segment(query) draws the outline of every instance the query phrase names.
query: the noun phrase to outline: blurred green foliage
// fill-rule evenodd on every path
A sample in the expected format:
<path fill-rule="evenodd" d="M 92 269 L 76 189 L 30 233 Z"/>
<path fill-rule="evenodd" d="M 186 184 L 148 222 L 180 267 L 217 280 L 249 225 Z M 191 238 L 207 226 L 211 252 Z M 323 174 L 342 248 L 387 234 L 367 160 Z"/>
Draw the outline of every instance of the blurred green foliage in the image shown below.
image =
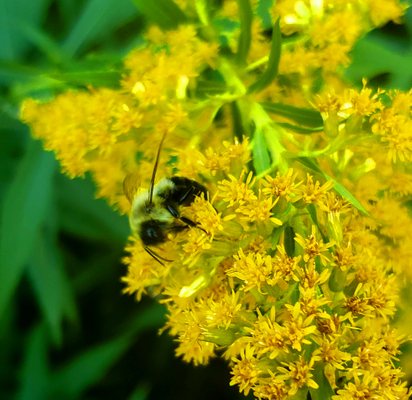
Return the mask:
<path fill-rule="evenodd" d="M 147 298 L 140 303 L 122 295 L 121 277 L 125 272 L 121 260 L 128 233 L 127 218 L 119 216 L 102 200 L 94 199 L 94 188 L 89 178 L 72 181 L 60 174 L 52 154 L 43 151 L 40 144 L 30 138 L 28 130 L 18 119 L 19 103 L 27 96 L 47 98 L 68 87 L 90 84 L 112 86 L 117 84 L 122 56 L 141 40 L 141 34 L 149 15 L 158 15 L 156 23 L 173 25 L 176 21 L 169 18 L 177 9 L 161 14 L 168 2 L 164 0 L 154 3 L 160 10 L 155 14 L 146 1 L 116 0 L 0 0 L 0 274 L 0 398 L 5 399 L 161 399 L 202 399 L 217 398 L 232 399 L 245 398 L 227 385 L 228 373 L 224 364 L 217 360 L 208 367 L 195 368 L 173 358 L 173 341 L 165 334 L 159 337 L 155 334 L 165 321 L 163 308 Z M 348 78 L 360 85 L 362 77 L 368 77 L 376 85 L 409 89 L 412 82 L 412 13 L 409 9 L 403 26 L 391 24 L 369 34 L 353 50 L 354 61 L 347 74 Z"/>
<path fill-rule="evenodd" d="M 409 90 L 412 86 L 412 9 L 409 7 L 401 25 L 390 23 L 378 30 L 373 31 L 357 43 L 352 52 L 352 63 L 347 71 L 346 76 L 351 80 L 359 83 L 363 77 L 368 78 L 369 82 L 377 87 L 386 88 L 394 88 L 404 90 Z M 412 2 L 407 2 L 411 6 Z"/>

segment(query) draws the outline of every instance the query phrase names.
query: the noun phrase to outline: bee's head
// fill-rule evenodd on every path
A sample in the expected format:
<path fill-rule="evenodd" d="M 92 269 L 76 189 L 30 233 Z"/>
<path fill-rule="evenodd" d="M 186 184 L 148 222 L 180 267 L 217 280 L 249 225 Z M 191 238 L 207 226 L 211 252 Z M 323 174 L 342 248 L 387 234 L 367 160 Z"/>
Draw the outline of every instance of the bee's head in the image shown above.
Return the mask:
<path fill-rule="evenodd" d="M 154 202 L 150 202 L 147 200 L 146 202 L 145 200 L 144 207 L 144 213 L 147 215 L 151 213 L 154 207 Z"/>
<path fill-rule="evenodd" d="M 162 243 L 166 241 L 165 226 L 163 222 L 156 220 L 147 220 L 141 224 L 140 233 L 139 235 L 144 245 L 148 246 L 153 245 L 157 245 Z"/>

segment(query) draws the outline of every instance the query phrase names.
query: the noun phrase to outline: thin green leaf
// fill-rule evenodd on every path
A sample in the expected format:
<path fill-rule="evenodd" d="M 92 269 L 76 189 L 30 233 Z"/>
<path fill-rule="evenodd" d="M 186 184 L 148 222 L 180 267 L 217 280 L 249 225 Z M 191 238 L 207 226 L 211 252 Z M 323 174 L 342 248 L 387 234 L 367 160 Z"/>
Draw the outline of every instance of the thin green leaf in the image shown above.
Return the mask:
<path fill-rule="evenodd" d="M 319 222 L 318 221 L 316 209 L 314 205 L 312 204 L 308 204 L 307 207 L 308 212 L 311 217 L 312 221 L 315 225 L 319 226 Z"/>
<path fill-rule="evenodd" d="M 323 175 L 323 171 L 322 171 L 317 163 L 314 159 L 307 157 L 296 157 L 295 159 L 303 165 L 309 169 L 319 174 Z"/>
<path fill-rule="evenodd" d="M 129 233 L 129 227 L 127 217 L 118 215 L 103 199 L 94 199 L 94 192 L 95 188 L 89 179 L 81 180 L 82 179 L 71 180 L 64 176 L 59 175 L 57 182 L 57 191 L 59 212 L 59 220 L 61 225 L 61 229 L 80 237 L 108 242 L 124 243 Z"/>
<path fill-rule="evenodd" d="M 269 169 L 271 165 L 271 161 L 264 134 L 260 129 L 254 133 L 253 138 L 253 149 L 252 147 L 253 161 L 254 169 L 258 175 L 263 172 Z"/>
<path fill-rule="evenodd" d="M 16 25 L 16 21 L 24 21 L 34 27 L 39 26 L 44 19 L 46 12 L 52 0 L 39 0 L 35 1 L 15 0 L 1 0 L 0 5 L 0 59 L 5 60 L 17 60 L 28 48 L 30 44 L 26 39 L 25 35 L 21 33 Z"/>
<path fill-rule="evenodd" d="M 338 293 L 344 291 L 346 286 L 347 286 L 347 272 L 335 267 L 332 271 L 330 278 L 328 280 L 328 287 L 334 292 Z"/>
<path fill-rule="evenodd" d="M 412 48 L 406 34 L 404 41 L 400 36 L 395 40 L 377 30 L 372 32 L 357 42 L 352 51 L 352 56 L 353 60 L 346 72 L 347 77 L 352 80 L 360 81 L 366 77 L 372 78 L 383 74 L 387 74 L 387 82 L 383 82 L 384 85 L 391 88 L 397 88 L 405 90 L 409 89 L 411 85 L 412 75 L 411 69 L 412 61 Z M 412 15 L 411 10 L 408 14 Z"/>
<path fill-rule="evenodd" d="M 363 214 L 368 215 L 367 211 L 360 202 L 351 192 L 335 179 L 323 172 L 315 160 L 311 158 L 307 157 L 296 157 L 295 159 L 309 169 L 321 175 L 327 180 L 333 182 L 334 186 L 334 190 L 339 194 Z"/>
<path fill-rule="evenodd" d="M 272 231 L 271 236 L 271 240 L 272 248 L 276 248 L 279 243 L 281 235 L 283 234 L 283 227 L 275 227 Z M 278 215 L 277 217 L 279 217 Z"/>
<path fill-rule="evenodd" d="M 196 95 L 199 97 L 207 97 L 226 93 L 228 90 L 228 88 L 225 82 L 221 82 L 212 80 L 203 80 L 199 79 L 197 83 L 196 90 Z"/>
<path fill-rule="evenodd" d="M 75 20 L 75 24 L 67 37 L 63 43 L 62 48 L 67 55 L 72 56 L 76 54 L 87 45 L 97 40 L 107 36 L 112 32 L 126 23 L 136 16 L 136 9 L 130 1 L 108 0 L 88 0 L 85 5 L 81 13 Z M 155 2 L 146 2 L 150 4 Z"/>
<path fill-rule="evenodd" d="M 120 71 L 98 70 L 93 70 L 89 71 L 62 72 L 49 74 L 50 78 L 66 83 L 70 85 L 86 85 L 112 87 L 119 87 L 119 83 L 121 78 L 121 74 Z"/>
<path fill-rule="evenodd" d="M 325 174 L 324 175 L 326 178 L 334 183 L 334 189 L 345 199 L 363 214 L 366 215 L 370 214 L 368 212 L 360 202 L 345 186 L 340 183 L 335 179 Z"/>
<path fill-rule="evenodd" d="M 15 21 L 15 25 L 17 30 L 24 38 L 27 42 L 31 43 L 35 46 L 53 63 L 61 63 L 65 61 L 66 57 L 61 48 L 52 37 L 51 37 L 44 31 L 24 20 L 20 21 Z"/>
<path fill-rule="evenodd" d="M 312 400 L 324 400 L 331 399 L 334 394 L 335 394 L 333 390 L 325 376 L 324 371 L 324 363 L 317 363 L 314 369 L 313 375 L 315 382 L 320 386 L 316 389 L 309 388 L 310 395 Z"/>
<path fill-rule="evenodd" d="M 32 78 L 38 76 L 41 72 L 40 70 L 31 66 L 24 65 L 16 62 L 1 60 L 0 58 L 0 83 L 5 83 L 5 84 L 9 83 L 13 81 L 17 81 L 21 82 Z"/>
<path fill-rule="evenodd" d="M 56 163 L 51 153 L 43 151 L 39 142 L 31 142 L 25 155 L 20 164 L 15 177 L 5 196 L 1 210 L 0 243 L 0 316 L 7 305 L 21 277 L 24 267 L 28 261 L 38 232 L 47 217 L 47 206 L 50 202 L 50 197 L 52 193 L 54 175 Z"/>
<path fill-rule="evenodd" d="M 82 393 L 102 379 L 107 372 L 113 365 L 127 350 L 136 338 L 137 334 L 148 328 L 153 329 L 160 327 L 164 320 L 163 313 L 158 311 L 162 309 L 158 305 L 154 305 L 136 318 L 131 325 L 131 329 L 127 329 L 126 334 L 97 346 L 90 348 L 85 352 L 76 356 L 66 365 L 59 370 L 51 377 L 53 398 L 58 398 L 63 388 L 65 398 L 80 398 Z"/>
<path fill-rule="evenodd" d="M 205 26 L 209 25 L 209 8 L 208 1 L 206 0 L 195 0 L 195 4 L 197 13 L 200 21 Z"/>
<path fill-rule="evenodd" d="M 312 221 L 318 229 L 322 237 L 322 239 L 324 242 L 328 242 L 329 241 L 325 234 L 324 234 L 323 230 L 320 225 L 317 216 L 317 212 L 316 208 L 314 204 L 308 204 L 306 207 L 311 217 Z"/>
<path fill-rule="evenodd" d="M 267 29 L 271 28 L 272 22 L 272 18 L 270 13 L 273 3 L 274 0 L 259 0 L 258 3 L 256 11 L 257 11 L 257 15 L 260 17 L 262 24 L 263 29 Z"/>
<path fill-rule="evenodd" d="M 19 380 L 20 384 L 16 398 L 20 400 L 42 400 L 46 398 L 48 383 L 49 372 L 47 362 L 47 340 L 46 329 L 41 325 L 37 325 L 30 333 L 25 351 L 22 367 Z"/>
<path fill-rule="evenodd" d="M 19 160 L 17 155 L 24 153 L 25 145 L 27 142 L 27 128 L 16 118 L 14 107 L 10 104 L 0 104 L 0 175 L 0 199 L 2 199 L 14 175 L 17 163 Z"/>
<path fill-rule="evenodd" d="M 306 388 L 301 388 L 303 389 L 299 389 L 293 396 L 293 400 L 309 400 L 309 390 Z M 326 400 L 330 400 L 328 399 L 323 399 Z"/>
<path fill-rule="evenodd" d="M 56 5 L 60 13 L 62 20 L 62 26 L 61 28 L 67 31 L 67 27 L 73 26 L 75 20 L 79 17 L 79 9 L 80 3 L 76 2 L 72 0 L 57 0 Z"/>
<path fill-rule="evenodd" d="M 67 398 L 80 398 L 82 393 L 89 388 L 102 379 L 109 369 L 124 353 L 130 345 L 132 341 L 130 338 L 123 336 L 122 337 L 109 341 L 101 345 L 89 348 L 86 352 L 77 356 L 63 368 L 52 376 L 51 380 L 52 384 L 51 392 L 54 398 L 58 398 L 62 395 Z"/>
<path fill-rule="evenodd" d="M 148 398 L 150 391 L 149 387 L 148 386 L 139 384 L 131 394 L 128 398 L 128 400 L 145 400 Z"/>
<path fill-rule="evenodd" d="M 324 128 L 323 126 L 314 128 L 307 128 L 287 123 L 278 122 L 277 124 L 282 127 L 293 132 L 301 134 L 312 134 L 321 132 L 325 129 Z"/>
<path fill-rule="evenodd" d="M 281 35 L 279 17 L 275 23 L 273 29 L 272 35 L 271 46 L 268 63 L 266 69 L 260 76 L 257 81 L 250 86 L 248 90 L 249 93 L 261 91 L 265 88 L 277 77 L 281 53 Z"/>
<path fill-rule="evenodd" d="M 243 135 L 245 134 L 245 131 L 243 127 L 242 116 L 238 105 L 237 102 L 232 102 L 231 104 L 230 102 L 233 131 L 233 136 L 237 138 L 240 143 L 243 139 Z"/>
<path fill-rule="evenodd" d="M 15 364 L 16 358 L 16 349 L 21 346 L 21 335 L 17 333 L 16 321 L 18 317 L 17 305 L 16 302 L 10 305 L 5 311 L 0 321 L 0 336 L 1 340 L 0 363 L 0 387 L 2 387 L 1 394 L 7 398 L 7 391 L 4 387 L 4 382 L 13 382 L 16 378 L 15 369 L 10 367 Z"/>
<path fill-rule="evenodd" d="M 237 0 L 239 11 L 240 29 L 240 33 L 238 43 L 238 47 L 236 57 L 239 64 L 246 64 L 247 58 L 249 51 L 251 43 L 251 31 L 252 27 L 253 11 L 249 0 Z"/>
<path fill-rule="evenodd" d="M 270 113 L 278 115 L 290 119 L 294 121 L 300 125 L 317 129 L 323 128 L 323 120 L 321 115 L 319 111 L 310 109 L 297 107 L 280 103 L 263 102 L 260 103 L 265 110 Z"/>
<path fill-rule="evenodd" d="M 211 19 L 211 23 L 215 31 L 219 33 L 218 37 L 218 41 L 219 45 L 223 48 L 227 48 L 230 44 L 235 35 L 240 29 L 240 25 L 239 21 L 223 17 L 216 17 Z"/>
<path fill-rule="evenodd" d="M 68 283 L 69 279 L 65 274 L 60 255 L 58 252 L 58 245 L 44 231 L 38 235 L 32 260 L 29 264 L 28 273 L 33 286 L 36 298 L 43 313 L 53 339 L 56 344 L 60 345 L 62 341 L 62 324 L 64 316 L 73 316 L 74 312 L 74 298 Z"/>
<path fill-rule="evenodd" d="M 135 339 L 138 334 L 148 329 L 155 329 L 159 328 L 165 324 L 166 320 L 165 314 L 166 312 L 165 307 L 159 304 L 155 303 L 142 311 L 132 320 L 124 331 L 131 337 Z"/>
<path fill-rule="evenodd" d="M 184 23 L 187 19 L 185 15 L 177 5 L 171 0 L 158 0 L 154 1 L 140 0 L 133 0 L 136 6 L 141 13 L 152 22 L 156 24 L 165 29 L 171 29 L 175 28 L 180 24 Z"/>
<path fill-rule="evenodd" d="M 294 257 L 295 253 L 295 233 L 293 227 L 292 227 L 288 225 L 288 226 L 285 227 L 284 234 L 284 245 L 286 252 L 289 257 Z"/>

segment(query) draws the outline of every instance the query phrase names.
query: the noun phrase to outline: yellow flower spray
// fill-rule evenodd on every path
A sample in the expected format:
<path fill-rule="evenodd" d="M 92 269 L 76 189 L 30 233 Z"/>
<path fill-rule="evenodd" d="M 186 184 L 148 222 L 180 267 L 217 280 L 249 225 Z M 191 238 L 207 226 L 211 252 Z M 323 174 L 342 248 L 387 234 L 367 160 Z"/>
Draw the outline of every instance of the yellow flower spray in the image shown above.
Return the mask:
<path fill-rule="evenodd" d="M 346 85 L 341 71 L 349 62 L 349 52 L 358 38 L 372 28 L 391 20 L 398 22 L 406 8 L 398 1 L 253 1 L 225 1 L 212 7 L 207 1 L 168 1 L 169 12 L 186 20 L 168 32 L 153 26 L 147 32 L 144 44 L 126 56 L 122 81 L 117 89 L 95 88 L 65 92 L 49 102 L 26 100 L 22 107 L 22 119 L 31 125 L 34 136 L 43 140 L 46 149 L 55 151 L 64 171 L 72 177 L 90 173 L 97 184 L 97 194 L 125 214 L 131 209 L 122 188 L 125 177 L 133 176 L 134 188 L 148 187 L 159 142 L 166 132 L 157 177 L 179 175 L 198 181 L 207 188 L 208 195 L 179 210 L 197 225 L 172 234 L 155 251 L 169 262 L 159 263 L 145 251 L 139 237 L 131 237 L 127 246 L 125 291 L 139 298 L 149 293 L 167 306 L 168 320 L 165 328 L 177 341 L 176 354 L 185 361 L 204 365 L 213 357 L 225 357 L 231 369 L 231 382 L 246 396 L 250 391 L 257 399 L 308 399 L 375 399 L 408 399 L 410 394 L 397 363 L 402 336 L 390 325 L 399 299 L 402 279 L 411 278 L 411 216 L 405 204 L 412 193 L 412 127 L 411 116 L 412 92 L 371 90 L 365 81 L 360 91 Z"/>

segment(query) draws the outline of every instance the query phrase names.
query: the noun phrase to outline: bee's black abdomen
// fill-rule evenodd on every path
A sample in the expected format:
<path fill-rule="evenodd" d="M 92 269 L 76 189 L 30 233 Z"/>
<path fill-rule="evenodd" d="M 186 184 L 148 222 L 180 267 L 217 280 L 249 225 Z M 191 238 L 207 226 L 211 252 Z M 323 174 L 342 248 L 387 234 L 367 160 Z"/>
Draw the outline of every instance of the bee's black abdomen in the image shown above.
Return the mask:
<path fill-rule="evenodd" d="M 207 198 L 207 191 L 205 187 L 199 183 L 195 181 L 188 178 L 175 176 L 170 178 L 170 179 L 175 185 L 169 194 L 170 198 L 168 200 L 175 203 L 179 205 L 188 206 L 194 201 L 195 197 L 199 196 L 202 194 Z"/>
<path fill-rule="evenodd" d="M 140 231 L 139 235 L 142 241 L 145 246 L 157 245 L 162 243 L 166 241 L 165 229 L 166 225 L 156 220 L 149 220 L 141 223 Z"/>

